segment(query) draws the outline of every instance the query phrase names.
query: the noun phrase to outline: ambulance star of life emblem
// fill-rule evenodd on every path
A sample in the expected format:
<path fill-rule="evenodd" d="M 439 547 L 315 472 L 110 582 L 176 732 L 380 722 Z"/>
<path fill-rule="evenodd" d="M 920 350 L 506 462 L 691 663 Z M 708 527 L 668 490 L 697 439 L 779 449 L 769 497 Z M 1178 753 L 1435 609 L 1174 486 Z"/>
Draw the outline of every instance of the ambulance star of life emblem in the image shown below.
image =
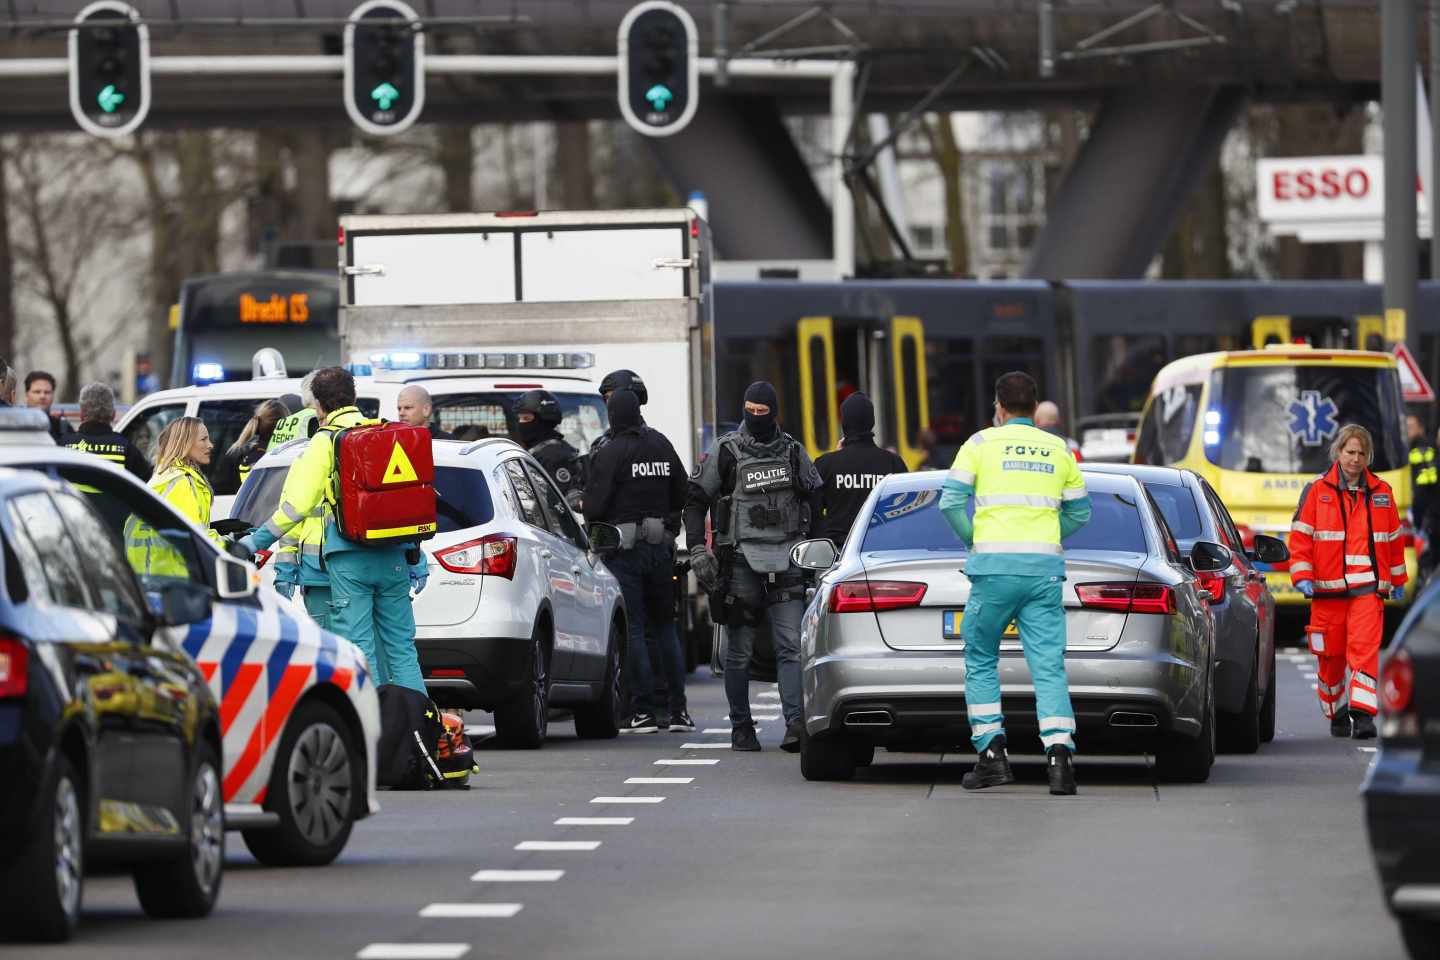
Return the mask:
<path fill-rule="evenodd" d="M 1330 397 L 1322 397 L 1318 390 L 1301 391 L 1300 398 L 1292 402 L 1287 409 L 1290 416 L 1289 431 L 1307 447 L 1319 446 L 1332 438 L 1338 430 L 1338 407 Z"/>

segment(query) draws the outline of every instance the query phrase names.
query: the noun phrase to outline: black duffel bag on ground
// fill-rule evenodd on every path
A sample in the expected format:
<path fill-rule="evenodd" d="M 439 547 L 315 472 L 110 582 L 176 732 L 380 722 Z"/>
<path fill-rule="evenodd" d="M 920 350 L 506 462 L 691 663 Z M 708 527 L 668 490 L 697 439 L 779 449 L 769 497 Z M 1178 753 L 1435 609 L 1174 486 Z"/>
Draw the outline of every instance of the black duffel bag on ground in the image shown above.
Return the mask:
<path fill-rule="evenodd" d="M 397 789 L 428 789 L 432 782 L 444 780 L 436 762 L 436 749 L 444 729 L 438 707 L 424 694 L 395 683 L 378 686 L 381 728 L 377 758 L 377 785 Z"/>

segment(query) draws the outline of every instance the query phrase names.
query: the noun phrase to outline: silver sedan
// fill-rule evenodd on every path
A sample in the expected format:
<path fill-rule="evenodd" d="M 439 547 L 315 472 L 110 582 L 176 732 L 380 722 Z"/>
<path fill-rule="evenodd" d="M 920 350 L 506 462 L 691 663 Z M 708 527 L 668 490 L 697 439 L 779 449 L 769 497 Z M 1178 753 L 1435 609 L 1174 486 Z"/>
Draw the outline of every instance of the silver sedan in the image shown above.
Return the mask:
<path fill-rule="evenodd" d="M 872 760 L 876 746 L 904 749 L 968 748 L 962 621 L 970 585 L 963 572 L 967 553 L 938 509 L 944 472 L 887 476 L 866 501 L 838 559 L 829 541 L 807 541 L 794 548 L 799 565 L 825 571 L 801 625 L 805 733 L 801 768 L 807 779 L 847 779 Z M 1092 521 L 1065 541 L 1066 665 L 1081 751 L 1153 753 L 1161 773 L 1169 779 L 1198 782 L 1207 779 L 1215 754 L 1215 648 L 1213 619 L 1194 571 L 1228 567 L 1230 554 L 1222 545 L 1201 541 L 1184 560 L 1153 499 L 1133 476 L 1085 473 L 1093 508 Z M 1038 733 L 1033 686 L 1013 623 L 1002 643 L 1000 669 L 1003 706 L 1011 748 L 1019 750 Z"/>

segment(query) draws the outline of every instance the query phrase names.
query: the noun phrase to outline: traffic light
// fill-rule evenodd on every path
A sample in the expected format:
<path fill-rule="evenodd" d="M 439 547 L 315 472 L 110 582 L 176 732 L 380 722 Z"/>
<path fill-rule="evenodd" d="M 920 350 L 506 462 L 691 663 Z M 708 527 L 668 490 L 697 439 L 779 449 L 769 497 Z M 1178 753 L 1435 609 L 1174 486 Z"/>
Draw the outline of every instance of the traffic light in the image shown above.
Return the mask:
<path fill-rule="evenodd" d="M 622 116 L 634 130 L 655 137 L 674 135 L 687 126 L 695 112 L 698 101 L 698 44 L 695 23 L 687 11 L 666 0 L 648 0 L 632 8 L 622 20 L 618 35 L 619 60 L 618 95 Z"/>
<path fill-rule="evenodd" d="M 70 103 L 73 116 L 81 128 L 92 135 L 111 138 L 123 136 L 138 128 L 148 113 L 150 101 L 148 29 L 139 22 L 139 14 L 132 6 L 115 0 L 99 0 L 86 6 L 75 18 L 75 23 L 84 26 L 69 31 L 68 40 Z"/>
<path fill-rule="evenodd" d="M 344 64 L 345 106 L 353 122 L 365 132 L 380 135 L 395 134 L 409 128 L 420 115 L 424 101 L 423 35 L 414 28 L 419 18 L 410 7 L 399 0 L 369 0 L 351 13 L 344 35 Z"/>

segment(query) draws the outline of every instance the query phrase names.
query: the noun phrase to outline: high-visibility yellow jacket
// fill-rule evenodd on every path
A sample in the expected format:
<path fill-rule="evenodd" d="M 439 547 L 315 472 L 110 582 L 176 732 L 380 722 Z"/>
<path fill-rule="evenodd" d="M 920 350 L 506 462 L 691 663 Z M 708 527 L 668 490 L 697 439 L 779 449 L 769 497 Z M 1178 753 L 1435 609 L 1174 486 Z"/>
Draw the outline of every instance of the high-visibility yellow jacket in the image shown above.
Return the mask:
<path fill-rule="evenodd" d="M 1089 521 L 1091 509 L 1083 477 L 1064 439 L 1039 429 L 1027 418 L 1013 418 L 1003 426 L 983 430 L 969 438 L 958 453 L 943 488 L 940 509 L 957 534 L 973 552 L 965 567 L 967 575 L 1001 574 L 1064 576 L 1062 539 Z M 976 502 L 973 523 L 966 510 L 972 496 Z"/>
<path fill-rule="evenodd" d="M 209 527 L 213 492 L 210 482 L 194 465 L 185 460 L 178 460 L 154 474 L 149 483 L 150 489 L 180 514 L 207 531 L 207 535 L 218 544 L 223 543 L 219 535 Z M 188 566 L 183 555 L 154 527 L 132 515 L 127 522 L 125 532 L 127 556 L 134 568 L 143 575 L 185 578 L 189 576 Z"/>
<path fill-rule="evenodd" d="M 257 549 L 267 549 L 277 542 L 288 540 L 298 552 L 303 570 L 313 564 L 318 571 L 324 544 L 324 534 L 333 510 L 334 432 L 369 422 L 355 406 L 347 406 L 330 414 L 300 456 L 289 468 L 276 512 L 253 534 Z"/>

